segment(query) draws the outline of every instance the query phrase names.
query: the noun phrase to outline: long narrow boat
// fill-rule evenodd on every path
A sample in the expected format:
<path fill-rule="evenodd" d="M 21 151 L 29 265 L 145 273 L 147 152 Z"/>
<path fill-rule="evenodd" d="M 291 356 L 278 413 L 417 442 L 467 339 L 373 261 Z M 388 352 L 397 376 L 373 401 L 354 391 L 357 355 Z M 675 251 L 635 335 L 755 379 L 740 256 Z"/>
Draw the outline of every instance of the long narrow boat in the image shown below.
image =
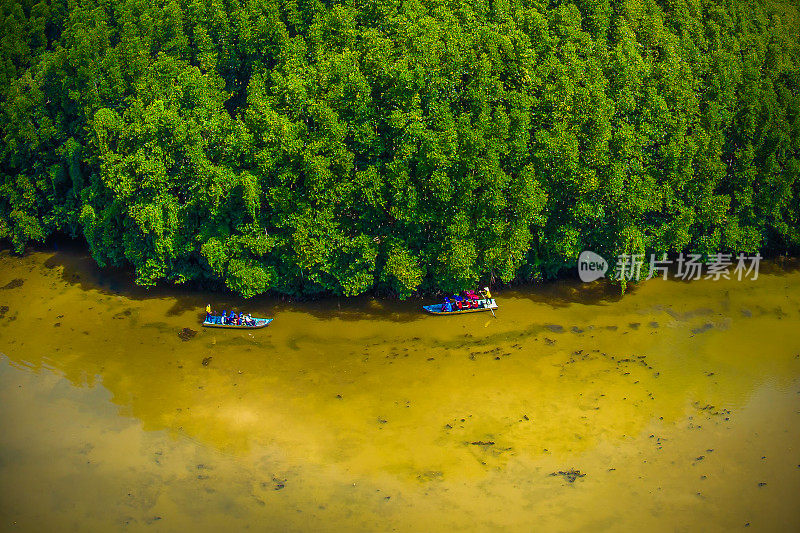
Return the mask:
<path fill-rule="evenodd" d="M 215 328 L 238 329 L 257 329 L 264 328 L 273 321 L 273 319 L 263 318 L 254 318 L 255 323 L 252 325 L 245 325 L 223 324 L 221 321 L 221 317 L 217 316 L 212 316 L 211 321 L 205 320 L 202 324 L 203 327 Z"/>
<path fill-rule="evenodd" d="M 451 315 L 469 313 L 487 311 L 498 308 L 495 299 L 483 299 L 475 300 L 479 305 L 481 307 L 465 309 L 455 309 L 452 311 L 444 311 L 443 308 L 444 304 L 439 304 L 423 306 L 424 310 L 432 314 L 441 315 Z"/>

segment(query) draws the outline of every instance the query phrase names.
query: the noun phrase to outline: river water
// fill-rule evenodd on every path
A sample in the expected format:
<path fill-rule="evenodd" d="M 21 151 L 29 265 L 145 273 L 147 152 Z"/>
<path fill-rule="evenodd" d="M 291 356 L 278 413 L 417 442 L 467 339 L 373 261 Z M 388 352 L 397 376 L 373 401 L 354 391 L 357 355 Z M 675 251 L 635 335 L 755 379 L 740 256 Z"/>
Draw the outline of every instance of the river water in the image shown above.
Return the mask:
<path fill-rule="evenodd" d="M 296 304 L 264 298 L 247 301 L 173 289 L 147 291 L 132 287 L 126 274 L 98 272 L 89 258 L 76 251 L 37 251 L 20 258 L 0 250 L 0 531 L 262 531 L 451 531 L 455 530 L 580 531 L 649 529 L 655 531 L 800 530 L 800 273 L 795 262 L 764 264 L 758 281 L 648 281 L 622 296 L 602 283 L 558 282 L 516 291 L 499 291 L 497 318 L 484 313 L 442 318 L 421 313 L 421 300 L 400 303 L 369 298 Z M 245 332 L 199 328 L 207 298 L 216 309 L 240 308 L 276 319 L 267 329 Z"/>

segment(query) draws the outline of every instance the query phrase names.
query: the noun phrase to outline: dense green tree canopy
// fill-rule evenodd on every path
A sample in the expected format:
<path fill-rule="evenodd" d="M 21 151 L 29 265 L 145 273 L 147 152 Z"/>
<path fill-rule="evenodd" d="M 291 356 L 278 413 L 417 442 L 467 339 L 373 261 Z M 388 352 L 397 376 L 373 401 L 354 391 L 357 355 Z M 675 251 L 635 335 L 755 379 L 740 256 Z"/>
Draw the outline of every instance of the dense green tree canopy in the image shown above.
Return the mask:
<path fill-rule="evenodd" d="M 247 297 L 270 290 L 290 294 L 334 293 L 353 296 L 375 288 L 406 296 L 419 289 L 458 289 L 481 280 L 549 277 L 574 264 L 581 249 L 592 249 L 603 254 L 791 250 L 800 244 L 800 8 L 795 0 L 169 0 L 0 0 L 0 234 L 18 250 L 55 232 L 84 237 L 99 265 L 133 265 L 139 284 L 215 279 Z"/>

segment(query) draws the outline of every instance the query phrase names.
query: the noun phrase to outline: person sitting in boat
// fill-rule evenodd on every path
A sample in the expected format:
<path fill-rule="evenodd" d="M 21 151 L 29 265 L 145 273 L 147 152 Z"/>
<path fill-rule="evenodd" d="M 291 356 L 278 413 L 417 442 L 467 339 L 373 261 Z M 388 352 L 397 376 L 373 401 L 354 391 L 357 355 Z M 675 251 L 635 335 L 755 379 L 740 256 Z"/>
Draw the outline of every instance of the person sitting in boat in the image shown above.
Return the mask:
<path fill-rule="evenodd" d="M 450 312 L 454 309 L 452 309 L 452 304 L 449 297 L 445 297 L 444 302 L 442 305 L 442 311 L 445 312 Z"/>
<path fill-rule="evenodd" d="M 492 298 L 489 288 L 490 287 L 484 287 L 481 293 L 484 298 L 488 300 Z"/>
<path fill-rule="evenodd" d="M 243 313 L 241 312 L 239 312 L 237 318 L 237 325 L 242 325 L 243 323 Z"/>
<path fill-rule="evenodd" d="M 229 319 L 229 323 L 232 325 L 235 325 L 235 314 L 233 310 L 230 313 Z"/>
<path fill-rule="evenodd" d="M 212 318 L 212 310 L 210 304 L 207 304 L 206 309 L 206 316 L 205 320 L 206 322 L 210 322 Z"/>
<path fill-rule="evenodd" d="M 224 325 L 227 323 L 227 315 L 226 317 L 227 310 L 223 310 L 220 320 L 221 324 Z"/>
<path fill-rule="evenodd" d="M 245 318 L 244 320 L 246 325 L 249 326 L 253 326 L 255 322 L 254 321 L 250 313 L 248 313 Z"/>

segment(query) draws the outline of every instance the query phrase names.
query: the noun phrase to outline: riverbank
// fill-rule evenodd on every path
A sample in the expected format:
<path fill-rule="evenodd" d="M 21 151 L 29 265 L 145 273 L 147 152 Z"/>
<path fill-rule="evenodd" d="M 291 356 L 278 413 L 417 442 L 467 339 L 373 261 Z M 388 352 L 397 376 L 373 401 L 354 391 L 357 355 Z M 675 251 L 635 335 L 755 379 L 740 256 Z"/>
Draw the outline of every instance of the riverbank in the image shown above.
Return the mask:
<path fill-rule="evenodd" d="M 403 302 L 413 302 L 410 308 L 418 308 L 420 302 L 440 301 L 443 292 L 418 290 L 402 301 L 395 294 L 373 290 L 359 296 L 349 297 L 323 293 L 312 295 L 291 295 L 272 291 L 246 299 L 229 289 L 221 282 L 212 280 L 192 281 L 179 285 L 162 281 L 149 288 L 135 284 L 135 274 L 132 267 L 122 268 L 100 268 L 90 255 L 86 242 L 81 239 L 73 239 L 63 235 L 49 237 L 43 244 L 28 247 L 25 253 L 53 254 L 51 263 L 61 265 L 65 270 L 68 282 L 81 276 L 84 285 L 103 286 L 108 289 L 143 296 L 202 294 L 208 299 L 245 305 L 249 302 L 258 301 L 295 302 L 300 303 L 334 301 L 339 308 L 343 302 L 349 302 L 358 307 L 366 301 L 381 300 L 404 307 Z M 619 283 L 603 280 L 599 283 L 579 283 L 576 267 L 565 270 L 555 278 L 544 280 L 514 280 L 509 283 L 492 283 L 492 290 L 515 293 L 536 294 L 543 298 L 575 302 L 617 301 L 627 292 L 636 290 L 638 282 L 628 282 L 623 290 Z M 800 257 L 776 254 L 767 254 L 759 263 L 758 269 L 767 273 L 790 272 L 800 269 Z M 0 251 L 19 257 L 26 255 L 14 254 L 8 240 L 0 240 Z M 677 263 L 674 259 L 669 266 L 669 277 L 679 280 Z M 730 275 L 735 275 L 736 260 L 729 270 Z M 749 255 L 745 267 L 751 266 Z M 641 267 L 647 270 L 648 262 Z"/>

